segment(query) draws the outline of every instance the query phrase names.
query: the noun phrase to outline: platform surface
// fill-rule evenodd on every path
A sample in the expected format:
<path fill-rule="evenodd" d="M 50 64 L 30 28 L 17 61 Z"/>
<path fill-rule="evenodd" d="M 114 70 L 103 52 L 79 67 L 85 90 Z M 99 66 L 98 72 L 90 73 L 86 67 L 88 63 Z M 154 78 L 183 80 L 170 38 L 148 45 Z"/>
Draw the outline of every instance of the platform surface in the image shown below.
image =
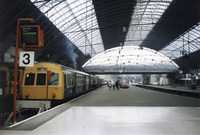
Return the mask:
<path fill-rule="evenodd" d="M 189 92 L 200 93 L 200 86 L 197 86 L 196 89 L 190 89 L 192 88 L 186 85 L 182 86 L 183 85 L 178 85 L 174 87 L 173 87 L 169 85 L 144 85 L 147 86 L 159 88 L 169 89 L 173 90 L 174 88 L 174 90 L 185 91 Z"/>
<path fill-rule="evenodd" d="M 131 87 L 128 89 L 121 89 L 118 91 L 109 91 L 107 87 L 104 86 L 92 92 L 77 99 L 59 106 L 58 107 L 31 119 L 21 124 L 21 126 L 32 125 L 37 124 L 38 126 L 31 130 L 21 129 L 4 130 L 0 130 L 0 135 L 123 135 L 144 134 L 149 135 L 158 134 L 162 135 L 183 134 L 200 134 L 200 100 L 181 96 L 158 92 L 152 91 L 147 91 L 140 88 L 135 87 Z M 36 118 L 43 119 L 42 115 L 49 116 L 53 111 L 57 112 L 61 109 L 62 111 L 49 120 L 41 124 Z"/>

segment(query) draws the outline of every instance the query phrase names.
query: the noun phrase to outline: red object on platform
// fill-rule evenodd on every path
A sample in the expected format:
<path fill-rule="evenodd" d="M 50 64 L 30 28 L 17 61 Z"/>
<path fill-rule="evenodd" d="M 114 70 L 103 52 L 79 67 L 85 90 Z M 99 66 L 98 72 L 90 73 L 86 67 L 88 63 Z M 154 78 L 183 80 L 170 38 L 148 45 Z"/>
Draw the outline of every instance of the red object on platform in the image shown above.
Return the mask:
<path fill-rule="evenodd" d="M 125 84 L 121 84 L 120 87 L 123 88 L 129 88 L 129 85 Z"/>

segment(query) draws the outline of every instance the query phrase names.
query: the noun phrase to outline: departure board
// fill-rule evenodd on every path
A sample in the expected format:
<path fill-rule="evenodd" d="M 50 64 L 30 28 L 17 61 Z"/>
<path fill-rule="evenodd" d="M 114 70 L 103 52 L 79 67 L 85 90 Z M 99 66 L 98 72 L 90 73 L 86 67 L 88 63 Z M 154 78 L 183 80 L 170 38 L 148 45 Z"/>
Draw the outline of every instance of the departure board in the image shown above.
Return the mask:
<path fill-rule="evenodd" d="M 38 27 L 21 27 L 21 46 L 34 45 L 38 45 Z"/>

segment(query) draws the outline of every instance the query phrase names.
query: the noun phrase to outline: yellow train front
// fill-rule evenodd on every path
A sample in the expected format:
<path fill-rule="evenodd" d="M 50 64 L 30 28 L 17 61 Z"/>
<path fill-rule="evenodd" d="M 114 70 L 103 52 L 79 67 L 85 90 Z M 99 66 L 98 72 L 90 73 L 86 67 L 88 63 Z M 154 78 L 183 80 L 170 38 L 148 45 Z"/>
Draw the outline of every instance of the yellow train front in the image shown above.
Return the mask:
<path fill-rule="evenodd" d="M 22 99 L 45 100 L 45 99 L 52 100 L 62 100 L 66 98 L 76 96 L 74 95 L 79 95 L 88 91 L 95 87 L 93 86 L 92 88 L 90 87 L 92 83 L 92 78 L 89 74 L 67 67 L 55 63 L 43 62 L 41 63 L 37 63 L 32 67 L 26 67 L 24 71 L 24 77 L 22 85 Z M 47 80 L 47 71 L 51 71 L 51 77 L 49 81 L 48 82 Z M 100 81 L 96 82 L 96 86 L 100 86 L 99 82 Z M 47 81 L 48 85 L 47 87 Z"/>

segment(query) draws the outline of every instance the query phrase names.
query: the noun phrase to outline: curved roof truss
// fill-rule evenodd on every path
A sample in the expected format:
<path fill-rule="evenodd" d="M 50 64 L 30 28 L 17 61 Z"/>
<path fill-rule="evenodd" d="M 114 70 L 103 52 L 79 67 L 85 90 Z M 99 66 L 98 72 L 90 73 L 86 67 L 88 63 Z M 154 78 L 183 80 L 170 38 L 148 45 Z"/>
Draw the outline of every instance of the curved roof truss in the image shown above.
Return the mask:
<path fill-rule="evenodd" d="M 82 66 L 86 71 L 95 72 L 122 72 L 174 72 L 178 71 L 179 66 L 170 59 L 164 55 L 163 54 L 151 49 L 143 47 L 133 46 L 124 46 L 122 47 L 116 47 L 105 51 L 101 53 L 100 53 L 89 60 Z"/>

